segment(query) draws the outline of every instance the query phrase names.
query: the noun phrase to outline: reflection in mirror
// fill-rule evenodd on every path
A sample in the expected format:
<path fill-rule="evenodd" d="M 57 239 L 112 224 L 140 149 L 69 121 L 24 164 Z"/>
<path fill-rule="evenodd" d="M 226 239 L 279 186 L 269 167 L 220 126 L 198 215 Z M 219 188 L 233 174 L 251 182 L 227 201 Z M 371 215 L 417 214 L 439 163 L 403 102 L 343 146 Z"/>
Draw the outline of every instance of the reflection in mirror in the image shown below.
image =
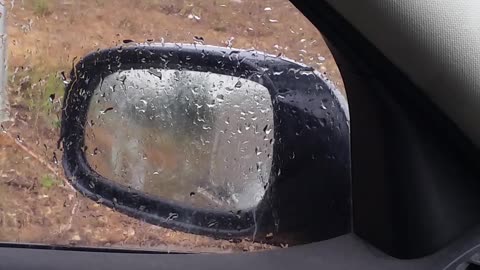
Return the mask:
<path fill-rule="evenodd" d="M 269 91 L 260 84 L 246 79 L 206 72 L 150 69 L 121 71 L 107 76 L 95 91 L 90 104 L 86 132 L 86 153 L 89 165 L 101 175 L 125 186 L 165 199 L 205 209 L 240 210 L 255 207 L 264 195 L 272 164 L 273 144 L 273 114 Z"/>

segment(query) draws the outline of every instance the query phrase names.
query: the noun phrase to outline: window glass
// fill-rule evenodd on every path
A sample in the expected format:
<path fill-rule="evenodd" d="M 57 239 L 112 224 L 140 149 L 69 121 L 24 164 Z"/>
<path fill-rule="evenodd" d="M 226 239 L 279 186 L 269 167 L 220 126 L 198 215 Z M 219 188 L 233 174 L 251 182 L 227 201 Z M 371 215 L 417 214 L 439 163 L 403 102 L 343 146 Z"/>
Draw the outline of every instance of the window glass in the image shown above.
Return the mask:
<path fill-rule="evenodd" d="M 62 167 L 62 148 L 59 144 L 62 106 L 65 86 L 69 81 L 72 68 L 86 54 L 102 49 L 129 44 L 134 42 L 203 44 L 242 49 L 253 49 L 308 65 L 326 75 L 343 93 L 341 79 L 334 61 L 318 30 L 287 0 L 136 0 L 12 0 L 3 2 L 2 20 L 6 18 L 2 36 L 7 62 L 7 73 L 0 68 L 0 84 L 4 79 L 6 86 L 0 96 L 0 118 L 4 119 L 0 136 L 0 241 L 57 245 L 134 248 L 179 251 L 209 252 L 254 251 L 288 246 L 290 242 L 270 244 L 248 239 L 232 240 L 221 240 L 162 227 L 131 217 L 84 196 L 68 183 Z M 203 117 L 213 113 L 216 118 L 210 123 L 202 123 L 191 139 L 181 121 L 203 121 L 194 119 L 175 120 L 171 129 L 160 136 L 157 130 L 149 130 L 128 108 L 148 114 L 148 104 L 157 102 L 157 106 L 175 106 L 175 94 L 165 87 L 164 96 L 112 96 L 108 86 L 108 77 L 93 99 L 88 122 L 96 124 L 87 127 L 87 157 L 99 170 L 103 176 L 110 176 L 132 189 L 143 190 L 146 186 L 147 193 L 164 196 L 168 199 L 202 207 L 215 204 L 222 209 L 234 210 L 250 208 L 261 200 L 264 192 L 262 186 L 267 179 L 272 165 L 273 113 L 267 91 L 263 86 L 247 81 L 212 75 L 207 78 L 181 71 L 183 80 L 187 77 L 202 81 L 210 99 L 224 104 L 205 111 Z M 154 186 L 160 172 L 162 177 L 177 185 L 187 184 L 181 196 Z M 249 91 L 252 100 L 245 100 L 225 92 L 211 90 L 220 82 L 243 91 Z M 235 146 L 239 154 L 232 154 L 233 148 L 215 148 L 215 143 L 255 141 L 255 129 L 267 134 L 257 142 Z M 162 153 L 153 151 L 149 140 L 153 137 L 167 145 L 173 137 L 178 145 Z M 124 111 L 114 110 L 117 119 L 105 117 L 109 102 L 124 103 Z M 140 81 L 155 80 L 155 75 L 146 71 L 128 71 Z M 232 184 L 225 182 L 229 174 L 244 175 L 246 179 Z M 143 159 L 156 156 L 159 163 L 149 168 L 142 165 Z M 177 76 L 179 71 L 162 71 L 163 80 Z M 202 173 L 206 182 L 196 183 L 192 188 L 190 178 L 199 178 Z M 192 144 L 180 144 L 181 135 Z M 111 75 L 110 80 L 118 80 L 120 73 Z M 248 123 L 239 118 L 243 114 L 250 119 Z M 183 167 L 176 169 L 174 162 L 180 162 Z M 103 127 L 105 141 L 100 144 Z M 150 111 L 152 115 L 160 116 L 159 112 Z M 208 146 L 202 145 L 206 140 L 211 141 Z M 164 97 L 174 95 L 171 101 Z M 124 160 L 111 160 L 114 156 Z"/>

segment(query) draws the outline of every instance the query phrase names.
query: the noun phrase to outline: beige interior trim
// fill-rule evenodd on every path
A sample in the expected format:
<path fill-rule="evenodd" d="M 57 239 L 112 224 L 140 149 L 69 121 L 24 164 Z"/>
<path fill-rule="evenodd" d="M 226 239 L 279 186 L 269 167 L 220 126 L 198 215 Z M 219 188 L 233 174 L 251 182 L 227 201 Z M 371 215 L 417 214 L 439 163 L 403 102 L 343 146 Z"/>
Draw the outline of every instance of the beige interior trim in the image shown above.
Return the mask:
<path fill-rule="evenodd" d="M 480 147 L 480 1 L 472 0 L 372 0 L 353 1 L 343 0 L 328 0 L 336 10 L 340 13 L 361 32 L 394 63 L 402 69 L 436 104 L 440 106 L 455 123 Z"/>

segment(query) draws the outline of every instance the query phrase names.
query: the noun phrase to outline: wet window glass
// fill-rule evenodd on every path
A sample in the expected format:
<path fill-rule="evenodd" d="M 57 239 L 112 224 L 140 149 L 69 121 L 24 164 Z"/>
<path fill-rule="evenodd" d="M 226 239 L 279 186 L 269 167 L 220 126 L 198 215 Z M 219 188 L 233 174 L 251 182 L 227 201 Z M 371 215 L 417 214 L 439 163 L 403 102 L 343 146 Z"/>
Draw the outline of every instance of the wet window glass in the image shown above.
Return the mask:
<path fill-rule="evenodd" d="M 294 161 L 302 162 L 302 153 L 289 149 L 290 145 L 310 142 L 307 135 L 337 120 L 334 115 L 326 114 L 315 123 L 305 120 L 300 127 L 287 128 L 288 119 L 303 119 L 303 114 L 313 117 L 331 108 L 343 108 L 343 85 L 335 63 L 319 31 L 287 0 L 256 1 L 252 0 L 5 0 L 0 7 L 0 63 L 0 107 L 0 242 L 201 252 L 239 252 L 275 249 L 306 242 L 287 232 L 273 242 L 274 232 L 259 230 L 263 223 L 257 218 L 271 214 L 273 227 L 278 226 L 282 208 L 270 212 L 271 193 L 276 194 L 272 182 L 295 168 Z M 74 161 L 64 160 L 65 142 L 60 134 L 74 131 L 62 129 L 62 120 L 69 117 L 64 106 L 79 100 L 66 96 L 67 91 L 83 91 L 85 115 L 77 117 L 85 135 L 77 137 L 83 153 Z M 135 46 L 162 48 L 155 63 L 147 53 L 135 63 L 129 58 L 108 59 L 117 62 L 98 72 L 98 79 L 77 74 L 87 56 L 110 49 L 119 57 Z M 83 185 L 65 171 L 77 173 L 83 159 L 87 176 L 97 180 Z M 292 97 L 291 89 L 305 84 L 305 96 Z M 317 104 L 308 97 L 318 98 L 318 106 L 298 109 L 297 102 Z M 320 96 L 311 91 L 335 91 L 331 98 Z M 289 134 L 303 138 L 297 143 L 284 139 Z M 137 203 L 135 213 L 127 209 L 130 201 Z M 194 226 L 182 226 L 190 221 Z M 307 158 L 315 160 L 314 153 Z"/>

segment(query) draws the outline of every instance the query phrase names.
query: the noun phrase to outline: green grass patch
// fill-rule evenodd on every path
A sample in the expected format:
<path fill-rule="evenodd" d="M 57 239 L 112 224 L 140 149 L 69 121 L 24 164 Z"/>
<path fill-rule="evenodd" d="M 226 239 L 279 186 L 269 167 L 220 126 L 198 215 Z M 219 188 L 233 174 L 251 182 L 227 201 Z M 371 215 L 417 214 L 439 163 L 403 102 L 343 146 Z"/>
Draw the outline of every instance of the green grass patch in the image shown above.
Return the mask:
<path fill-rule="evenodd" d="M 54 128 L 59 129 L 61 128 L 61 121 L 62 120 L 58 119 L 54 121 L 52 121 L 52 124 Z"/>
<path fill-rule="evenodd" d="M 53 187 L 57 185 L 58 183 L 58 182 L 55 178 L 50 175 L 44 175 L 41 180 L 40 183 L 43 188 L 47 188 L 48 189 Z"/>
<path fill-rule="evenodd" d="M 51 14 L 52 13 L 47 0 L 34 0 L 33 5 L 34 14 L 38 16 L 47 16 Z"/>
<path fill-rule="evenodd" d="M 32 68 L 27 70 L 17 72 L 14 77 L 10 74 L 9 82 L 10 86 L 16 94 L 14 98 L 18 103 L 26 107 L 33 117 L 39 116 L 44 119 L 47 123 L 51 123 L 53 128 L 58 128 L 60 125 L 59 116 L 61 104 L 58 101 L 64 94 L 65 87 L 63 81 L 53 69 L 46 70 L 39 68 Z"/>
<path fill-rule="evenodd" d="M 47 113 L 47 116 L 48 115 L 52 113 L 53 105 L 52 100 L 51 102 L 50 97 L 54 97 L 57 98 L 61 96 L 63 94 L 64 90 L 64 85 L 60 78 L 55 74 L 51 74 L 47 77 L 45 85 L 41 94 L 41 98 L 43 101 L 41 111 Z"/>

